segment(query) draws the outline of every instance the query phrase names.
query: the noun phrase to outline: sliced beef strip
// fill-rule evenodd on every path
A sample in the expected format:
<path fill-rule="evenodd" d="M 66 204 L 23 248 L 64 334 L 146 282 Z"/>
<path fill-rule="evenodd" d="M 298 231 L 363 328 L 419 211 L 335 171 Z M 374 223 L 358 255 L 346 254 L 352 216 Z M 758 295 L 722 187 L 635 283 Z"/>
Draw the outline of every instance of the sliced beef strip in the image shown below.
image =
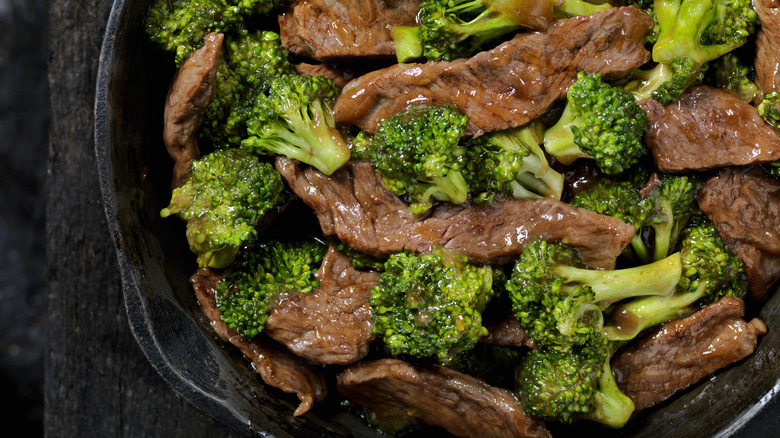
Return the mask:
<path fill-rule="evenodd" d="M 510 390 L 490 386 L 480 379 L 437 365 L 427 367 L 417 366 L 395 359 L 381 359 L 373 361 L 357 363 L 346 368 L 337 378 L 337 389 L 343 397 L 374 412 L 380 424 L 395 423 L 404 418 L 415 422 L 441 427 L 458 437 L 551 437 L 542 421 L 524 414 L 520 401 Z"/>
<path fill-rule="evenodd" d="M 371 333 L 373 327 L 368 299 L 372 288 L 378 283 L 379 273 L 371 271 L 360 271 L 353 269 L 351 262 L 344 254 L 330 248 L 316 275 L 321 282 L 319 286 L 309 293 L 296 293 L 282 300 L 270 313 L 264 331 L 269 337 L 286 346 L 297 355 L 313 363 L 324 364 L 350 364 L 362 358 L 368 353 L 369 344 L 373 337 Z"/>
<path fill-rule="evenodd" d="M 321 76 L 332 79 L 337 87 L 342 88 L 355 76 L 353 74 L 345 70 L 326 64 L 318 64 L 300 63 L 295 65 L 296 73 L 303 76 Z"/>
<path fill-rule="evenodd" d="M 756 51 L 755 62 L 756 84 L 763 93 L 774 91 L 780 91 L 780 0 L 752 0 L 760 23 L 756 38 Z"/>
<path fill-rule="evenodd" d="M 534 342 L 526 337 L 523 329 L 515 316 L 510 314 L 507 318 L 499 322 L 485 326 L 488 330 L 488 335 L 482 337 L 479 341 L 486 344 L 504 346 L 527 347 L 534 347 Z"/>
<path fill-rule="evenodd" d="M 367 132 L 376 132 L 380 122 L 414 104 L 456 104 L 469 118 L 467 132 L 474 135 L 523 125 L 543 114 L 549 106 L 564 95 L 580 70 L 592 73 L 600 72 L 608 79 L 619 78 L 650 60 L 650 55 L 644 44 L 646 35 L 653 28 L 653 20 L 644 12 L 634 7 L 613 8 L 588 16 L 559 20 L 545 32 L 523 33 L 493 49 L 479 53 L 471 58 L 447 62 L 429 62 L 422 64 L 398 64 L 363 75 L 348 83 L 334 106 L 335 117 L 338 122 L 355 125 Z"/>
<path fill-rule="evenodd" d="M 708 170 L 727 166 L 774 161 L 780 159 L 780 132 L 774 129 L 761 118 L 755 107 L 740 100 L 735 93 L 703 85 L 688 89 L 678 101 L 663 106 L 652 100 L 641 101 L 640 105 L 646 110 L 650 127 L 644 137 L 646 145 L 650 150 L 658 169 L 663 172 L 680 172 Z"/>
<path fill-rule="evenodd" d="M 291 353 L 273 341 L 261 336 L 250 340 L 245 340 L 234 330 L 229 328 L 220 318 L 221 314 L 217 308 L 215 296 L 217 283 L 227 275 L 208 268 L 199 268 L 190 280 L 200 305 L 215 331 L 220 338 L 238 348 L 255 366 L 258 373 L 266 384 L 288 393 L 296 394 L 301 402 L 294 412 L 295 416 L 303 415 L 311 409 L 314 403 L 324 400 L 327 394 L 327 383 L 324 377 L 316 371 L 304 360 Z"/>
<path fill-rule="evenodd" d="M 757 344 L 758 338 L 766 333 L 766 325 L 756 318 L 749 322 L 744 321 L 744 303 L 736 297 L 724 297 L 716 303 L 708 306 L 685 318 L 666 323 L 635 344 L 618 351 L 612 359 L 611 366 L 619 387 L 634 403 L 637 412 L 660 403 L 679 391 L 690 386 L 717 371 L 752 354 Z"/>
<path fill-rule="evenodd" d="M 215 91 L 218 56 L 224 38 L 223 34 L 209 33 L 204 38 L 204 46 L 193 52 L 177 71 L 167 96 L 164 111 L 163 139 L 169 154 L 174 161 L 172 188 L 182 186 L 189 178 L 192 160 L 199 158 L 200 154 L 197 142 L 197 129 L 204 112 L 213 99 Z"/>
<path fill-rule="evenodd" d="M 282 43 L 292 53 L 322 61 L 361 57 L 376 58 L 395 56 L 395 50 L 390 32 L 391 27 L 399 25 L 415 25 L 419 7 L 419 0 L 380 0 L 372 1 L 350 0 L 297 0 L 290 3 L 278 18 Z"/>
<path fill-rule="evenodd" d="M 751 297 L 757 301 L 763 300 L 769 290 L 780 278 L 780 182 L 764 173 L 759 167 L 721 169 L 717 175 L 706 181 L 698 195 L 698 203 L 700 207 L 714 223 L 718 231 L 744 265 L 748 280 Z"/>
<path fill-rule="evenodd" d="M 634 228 L 620 220 L 575 207 L 553 199 L 513 199 L 497 200 L 490 205 L 454 205 L 446 203 L 434 207 L 430 215 L 425 217 L 415 217 L 406 203 L 386 189 L 380 177 L 367 162 L 350 162 L 332 175 L 325 175 L 311 167 L 304 168 L 296 161 L 278 156 L 276 166 L 289 186 L 316 214 L 325 235 L 336 235 L 343 242 L 353 248 L 372 255 L 381 256 L 405 250 L 423 253 L 429 252 L 436 246 L 462 252 L 477 261 L 493 264 L 501 264 L 518 255 L 528 241 L 539 237 L 562 242 L 577 249 L 584 262 L 591 268 L 614 268 L 616 259 L 634 235 Z"/>

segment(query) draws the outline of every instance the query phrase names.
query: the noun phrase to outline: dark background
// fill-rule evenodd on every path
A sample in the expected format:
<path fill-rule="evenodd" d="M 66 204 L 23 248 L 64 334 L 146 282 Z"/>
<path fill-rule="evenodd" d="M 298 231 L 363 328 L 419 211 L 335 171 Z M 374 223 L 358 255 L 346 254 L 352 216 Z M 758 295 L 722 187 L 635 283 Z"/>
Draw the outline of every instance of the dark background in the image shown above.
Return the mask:
<path fill-rule="evenodd" d="M 0 0 L 0 201 L 0 416 L 5 431 L 19 430 L 24 437 L 149 437 L 153 436 L 226 437 L 239 435 L 209 418 L 173 392 L 149 364 L 132 337 L 123 305 L 119 274 L 100 199 L 93 145 L 93 103 L 100 44 L 112 1 L 106 0 Z M 775 436 L 780 428 L 780 404 L 775 400 L 740 436 Z"/>

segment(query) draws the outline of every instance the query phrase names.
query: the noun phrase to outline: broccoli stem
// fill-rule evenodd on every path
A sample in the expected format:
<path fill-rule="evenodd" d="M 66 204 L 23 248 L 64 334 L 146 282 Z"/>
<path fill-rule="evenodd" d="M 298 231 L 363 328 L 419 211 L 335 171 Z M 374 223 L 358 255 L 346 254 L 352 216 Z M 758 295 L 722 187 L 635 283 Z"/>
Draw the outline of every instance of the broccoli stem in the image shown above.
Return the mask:
<path fill-rule="evenodd" d="M 700 65 L 719 57 L 742 45 L 745 41 L 737 41 L 723 44 L 705 45 L 701 44 L 702 35 L 707 27 L 715 19 L 717 10 L 713 6 L 713 0 L 686 1 L 674 0 L 656 0 L 655 5 L 656 16 L 660 27 L 658 39 L 652 50 L 653 60 L 657 62 L 671 62 L 676 57 L 691 58 Z"/>
<path fill-rule="evenodd" d="M 635 69 L 631 74 L 632 80 L 622 88 L 630 93 L 639 101 L 653 98 L 654 91 L 660 88 L 664 83 L 669 82 L 674 78 L 674 71 L 669 63 L 663 62 L 658 64 L 649 70 L 645 70 Z"/>
<path fill-rule="evenodd" d="M 611 311 L 611 324 L 603 327 L 603 334 L 607 339 L 615 341 L 627 341 L 635 338 L 644 330 L 675 318 L 690 314 L 694 309 L 690 306 L 703 297 L 705 288 L 701 286 L 698 291 L 677 294 L 667 297 L 658 297 L 654 296 L 641 298 L 627 303 L 620 304 Z"/>
<path fill-rule="evenodd" d="M 682 272 L 681 253 L 676 253 L 653 263 L 622 269 L 604 271 L 566 266 L 557 266 L 551 271 L 556 275 L 562 277 L 565 284 L 574 283 L 584 284 L 591 287 L 595 295 L 594 302 L 614 303 L 626 298 L 650 295 L 671 296 L 675 291 Z"/>
<path fill-rule="evenodd" d="M 609 360 L 606 360 L 603 366 L 603 371 L 600 378 L 598 390 L 595 395 L 595 401 L 596 407 L 594 411 L 584 415 L 584 418 L 593 421 L 600 423 L 612 428 L 620 428 L 624 426 L 634 412 L 635 406 L 631 399 L 622 393 L 618 387 L 611 369 Z"/>
<path fill-rule="evenodd" d="M 298 108 L 291 104 L 282 111 L 283 120 L 268 121 L 261 129 L 270 134 L 261 140 L 255 137 L 249 137 L 242 142 L 242 147 L 250 150 L 259 149 L 265 149 L 310 164 L 329 176 L 349 160 L 350 150 L 338 130 L 334 128 L 325 115 L 325 110 L 320 102 L 314 101 L 307 107 Z"/>
<path fill-rule="evenodd" d="M 457 204 L 466 202 L 468 195 L 468 188 L 467 183 L 461 172 L 449 172 L 444 176 L 430 178 L 431 187 L 424 191 L 421 197 L 424 201 L 431 198 L 442 201 L 447 201 Z"/>
<path fill-rule="evenodd" d="M 613 6 L 608 2 L 597 4 L 589 3 L 583 0 L 565 0 L 563 4 L 559 6 L 556 6 L 556 10 L 560 13 L 562 13 L 569 17 L 578 16 L 586 16 L 604 10 L 611 8 Z"/>
<path fill-rule="evenodd" d="M 576 123 L 575 109 L 568 101 L 559 120 L 551 127 L 544 132 L 544 146 L 547 152 L 554 157 L 564 165 L 569 165 L 579 158 L 583 158 L 587 156 L 574 141 L 574 135 L 570 127 Z"/>
<path fill-rule="evenodd" d="M 396 26 L 391 29 L 391 37 L 392 37 L 398 63 L 404 63 L 419 59 L 423 56 L 423 48 L 420 39 L 420 26 Z"/>

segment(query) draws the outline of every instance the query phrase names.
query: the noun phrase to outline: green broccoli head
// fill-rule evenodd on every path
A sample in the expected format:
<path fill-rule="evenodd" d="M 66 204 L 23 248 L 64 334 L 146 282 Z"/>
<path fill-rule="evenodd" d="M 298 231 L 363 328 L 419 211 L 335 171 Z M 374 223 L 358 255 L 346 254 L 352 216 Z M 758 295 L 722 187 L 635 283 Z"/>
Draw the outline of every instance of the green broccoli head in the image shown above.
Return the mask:
<path fill-rule="evenodd" d="M 585 157 L 594 159 L 601 171 L 608 175 L 619 175 L 637 163 L 646 152 L 642 137 L 648 128 L 645 111 L 637 105 L 634 97 L 628 92 L 603 82 L 599 73 L 590 75 L 579 71 L 576 81 L 569 88 L 567 94 L 567 102 L 562 115 L 556 124 L 546 130 L 544 136 L 544 145 L 547 152 L 558 160 L 565 164 L 569 164 L 579 158 Z"/>
<path fill-rule="evenodd" d="M 488 266 L 477 266 L 470 264 L 467 257 L 453 252 L 438 249 L 429 254 L 419 254 L 404 252 L 392 255 L 385 264 L 377 286 L 373 289 L 369 300 L 374 324 L 373 333 L 382 337 L 389 352 L 394 355 L 409 355 L 417 357 L 437 356 L 445 364 L 457 356 L 457 352 L 473 348 L 479 338 L 487 334 L 487 329 L 482 326 L 482 313 L 493 295 L 492 282 L 492 269 Z"/>
<path fill-rule="evenodd" d="M 439 106 L 429 105 L 413 106 L 381 122 L 378 131 L 371 140 L 369 158 L 373 166 L 383 178 L 385 186 L 392 192 L 400 196 L 408 196 L 412 212 L 419 214 L 423 213 L 431 207 L 434 200 L 447 201 L 458 204 L 467 201 L 468 187 L 462 171 L 465 165 L 466 150 L 459 142 L 465 130 L 467 119 L 454 105 Z"/>
<path fill-rule="evenodd" d="M 584 268 L 576 250 L 538 238 L 527 245 L 516 262 L 506 286 L 512 305 L 512 310 L 529 338 L 541 347 L 566 348 L 576 345 L 583 345 L 602 329 L 604 322 L 604 312 L 610 305 L 629 298 L 643 296 L 668 296 L 673 294 L 681 275 L 681 254 L 676 253 L 657 262 L 634 267 L 610 270 L 593 270 Z"/>
<path fill-rule="evenodd" d="M 525 0 L 422 0 L 420 4 L 419 20 L 420 24 L 415 26 L 398 26 L 391 29 L 398 62 L 407 62 L 421 58 L 438 61 L 449 61 L 470 56 L 491 41 L 499 39 L 529 24 L 523 13 L 529 8 Z M 551 11 L 561 18 L 591 14 L 612 7 L 609 3 L 594 4 L 581 0 L 568 0 L 564 2 L 551 2 Z"/>
<path fill-rule="evenodd" d="M 761 102 L 757 108 L 759 114 L 764 120 L 775 128 L 780 130 L 780 92 L 776 91 L 771 91 L 771 92 L 764 94 Z"/>
<path fill-rule="evenodd" d="M 747 293 L 747 280 L 743 265 L 738 256 L 735 255 L 717 231 L 714 224 L 711 220 L 697 216 L 688 227 L 683 230 L 681 254 L 682 254 L 683 273 L 679 285 L 682 292 L 694 293 L 706 298 L 707 303 L 711 304 L 726 296 L 733 296 L 743 299 Z"/>
<path fill-rule="evenodd" d="M 285 242 L 273 241 L 260 243 L 241 252 L 228 276 L 217 285 L 216 298 L 217 307 L 221 313 L 221 320 L 231 328 L 236 330 L 244 339 L 250 339 L 262 332 L 273 305 L 286 295 L 297 293 L 308 293 L 320 284 L 313 276 L 327 251 L 327 246 L 315 240 L 305 240 L 297 242 Z"/>
<path fill-rule="evenodd" d="M 470 56 L 487 42 L 513 31 L 520 27 L 512 18 L 498 9 L 492 7 L 493 2 L 476 0 L 422 0 L 420 4 L 419 26 L 407 26 L 394 28 L 392 32 L 398 61 L 405 62 L 422 57 L 432 60 L 445 61 Z M 502 3 L 514 3 L 510 1 Z"/>
<path fill-rule="evenodd" d="M 657 0 L 655 4 L 655 12 L 659 30 L 658 38 L 652 49 L 653 60 L 657 62 L 671 62 L 675 58 L 688 58 L 700 66 L 717 58 L 743 45 L 746 41 L 748 36 L 754 32 L 757 19 L 750 0 Z"/>
<path fill-rule="evenodd" d="M 545 154 L 540 145 L 544 129 L 540 123 L 535 122 L 526 126 L 503 131 L 495 131 L 473 139 L 466 145 L 468 150 L 464 173 L 472 200 L 476 202 L 492 202 L 496 194 L 506 193 L 516 198 L 531 198 L 552 197 L 560 200 L 563 191 L 564 179 L 562 174 L 551 168 Z"/>
<path fill-rule="evenodd" d="M 674 250 L 682 231 L 693 217 L 700 212 L 696 198 L 699 189 L 702 183 L 701 177 L 694 175 L 657 174 L 657 179 L 649 184 L 649 188 L 644 194 L 642 202 L 645 214 L 642 218 L 641 225 L 653 229 L 653 255 L 652 260 L 658 260 L 666 256 Z"/>
<path fill-rule="evenodd" d="M 518 371 L 517 388 L 525 412 L 530 415 L 567 424 L 582 420 L 594 421 L 615 428 L 620 428 L 629 420 L 634 410 L 634 403 L 621 392 L 616 383 L 609 363 L 614 350 L 614 345 L 598 337 L 586 345 L 563 350 L 540 347 L 528 350 Z"/>
<path fill-rule="evenodd" d="M 331 79 L 320 76 L 303 76 L 292 73 L 270 78 L 266 94 L 261 93 L 252 99 L 247 110 L 246 121 L 248 137 L 241 142 L 241 148 L 258 154 L 283 155 L 313 166 L 329 176 L 349 160 L 350 154 L 348 146 L 335 126 L 332 110 L 332 105 L 340 90 Z"/>
<path fill-rule="evenodd" d="M 631 340 L 647 329 L 669 320 L 691 314 L 698 308 L 697 303 L 711 304 L 726 296 L 746 297 L 747 291 L 747 281 L 743 266 L 740 260 L 730 249 L 725 241 L 721 238 L 712 222 L 700 215 L 696 215 L 688 227 L 683 230 L 681 242 L 681 250 L 682 274 L 675 293 L 667 297 L 649 297 L 632 300 L 619 304 L 612 312 L 611 321 L 603 327 L 605 336 L 613 340 Z"/>
<path fill-rule="evenodd" d="M 175 214 L 187 221 L 186 235 L 191 249 L 197 256 L 198 265 L 202 267 L 223 268 L 231 263 L 242 245 L 255 239 L 257 235 L 255 228 L 262 216 L 284 201 L 284 184 L 280 174 L 270 164 L 260 161 L 258 157 L 231 149 L 215 151 L 193 162 L 191 178 L 181 187 L 174 189 L 170 205 L 161 211 L 161 216 L 166 217 Z"/>
<path fill-rule="evenodd" d="M 250 16 L 265 14 L 281 6 L 284 2 L 280 0 L 156 0 L 149 10 L 145 25 L 147 33 L 152 41 L 159 44 L 164 50 L 175 53 L 175 62 L 177 66 L 182 64 L 192 52 L 201 46 L 205 35 L 210 32 L 235 32 L 245 29 L 244 20 Z"/>
<path fill-rule="evenodd" d="M 754 81 L 755 75 L 754 66 L 743 64 L 737 56 L 732 53 L 728 53 L 711 62 L 706 81 L 715 87 L 734 91 L 739 95 L 740 99 L 749 104 L 761 96 L 761 92 L 758 88 Z"/>
<path fill-rule="evenodd" d="M 295 73 L 290 54 L 282 45 L 280 35 L 271 31 L 260 31 L 256 32 L 241 32 L 226 36 L 226 41 L 220 53 L 214 99 L 205 111 L 199 130 L 199 135 L 216 147 L 239 146 L 241 141 L 247 137 L 246 126 L 247 120 L 256 99 L 267 93 L 269 81 L 273 78 Z"/>

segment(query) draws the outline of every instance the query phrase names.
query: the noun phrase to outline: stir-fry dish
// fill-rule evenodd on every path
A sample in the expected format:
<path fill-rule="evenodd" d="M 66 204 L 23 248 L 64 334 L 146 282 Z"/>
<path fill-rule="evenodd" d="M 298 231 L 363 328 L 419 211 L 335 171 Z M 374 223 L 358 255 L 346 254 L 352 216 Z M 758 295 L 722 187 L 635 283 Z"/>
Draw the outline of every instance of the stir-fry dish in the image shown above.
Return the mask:
<path fill-rule="evenodd" d="M 390 434 L 431 425 L 462 437 L 550 437 L 550 425 L 583 422 L 617 428 L 680 391 L 751 355 L 768 327 L 745 310 L 759 307 L 780 279 L 780 0 L 415 0 L 153 0 L 145 21 L 146 33 L 176 69 L 165 104 L 163 141 L 173 161 L 172 201 L 160 214 L 182 218 L 193 257 L 192 289 L 218 335 L 249 357 L 265 383 L 299 397 L 294 415 L 302 415 L 330 396 L 377 428 Z"/>

